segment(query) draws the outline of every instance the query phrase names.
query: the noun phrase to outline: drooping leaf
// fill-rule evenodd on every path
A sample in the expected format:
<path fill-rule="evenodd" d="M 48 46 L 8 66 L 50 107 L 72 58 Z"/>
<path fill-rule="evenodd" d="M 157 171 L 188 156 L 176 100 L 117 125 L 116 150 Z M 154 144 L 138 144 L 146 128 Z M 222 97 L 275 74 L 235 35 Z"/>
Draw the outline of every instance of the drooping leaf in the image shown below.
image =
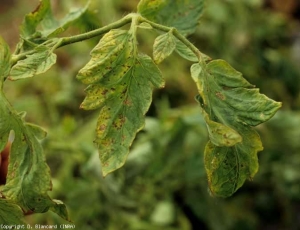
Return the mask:
<path fill-rule="evenodd" d="M 13 80 L 17 80 L 32 77 L 39 74 L 46 72 L 53 65 L 56 63 L 56 54 L 53 53 L 54 48 L 53 47 L 59 43 L 60 39 L 53 39 L 51 45 L 49 46 L 44 45 L 40 45 L 34 48 L 34 52 L 31 54 L 27 55 L 25 59 L 18 61 L 12 68 L 10 74 L 10 79 Z"/>
<path fill-rule="evenodd" d="M 47 38 L 48 37 L 55 36 L 65 31 L 68 27 L 76 22 L 86 11 L 89 4 L 89 0 L 85 7 L 80 8 L 73 10 L 63 18 L 60 20 L 56 20 L 53 15 L 51 7 L 50 0 L 40 0 L 38 7 L 32 12 L 26 15 L 23 22 L 21 26 L 21 36 L 26 39 L 29 39 L 39 37 Z M 41 25 L 41 29 L 37 29 L 39 25 Z"/>
<path fill-rule="evenodd" d="M 17 205 L 7 200 L 0 198 L 0 223 L 5 225 L 9 225 L 11 226 L 17 224 L 24 224 L 23 220 L 22 222 L 23 214 L 23 213 L 20 207 Z"/>
<path fill-rule="evenodd" d="M 258 163 L 257 152 L 264 150 L 259 136 L 255 130 L 245 129 L 242 134 L 243 142 L 231 147 L 219 147 L 213 144 L 210 140 L 205 148 L 204 157 L 205 168 L 207 173 L 209 186 L 212 195 L 222 197 L 226 197 L 230 196 L 239 188 L 243 185 L 246 179 L 252 180 L 252 179 L 258 170 Z"/>
<path fill-rule="evenodd" d="M 135 36 L 132 31 L 118 30 L 112 30 L 104 36 L 99 43 L 91 52 L 91 59 L 84 68 L 80 70 L 77 78 L 84 83 L 89 85 L 86 90 L 87 95 L 82 104 L 81 107 L 85 109 L 93 109 L 100 108 L 100 113 L 97 125 L 96 136 L 95 142 L 98 146 L 102 169 L 104 176 L 122 166 L 125 162 L 131 145 L 137 133 L 144 125 L 144 116 L 150 105 L 152 98 L 152 87 L 162 87 L 164 83 L 160 72 L 149 56 L 137 54 Z"/>
<path fill-rule="evenodd" d="M 148 19 L 161 24 L 176 28 L 185 35 L 192 34 L 195 30 L 198 24 L 199 19 L 203 11 L 203 6 L 204 0 L 141 0 L 138 5 L 138 12 L 143 16 Z"/>
<path fill-rule="evenodd" d="M 1 83 L 8 74 L 9 74 L 10 68 L 10 61 L 11 55 L 9 47 L 6 42 L 5 42 L 1 36 L 0 37 L 0 81 Z M 0 84 L 0 91 L 2 88 L 2 84 Z"/>
<path fill-rule="evenodd" d="M 52 200 L 54 203 L 53 204 L 50 208 L 50 210 L 58 215 L 62 218 L 66 220 L 70 221 L 68 213 L 66 206 L 62 201 L 58 200 Z"/>
<path fill-rule="evenodd" d="M 36 9 L 32 12 L 26 15 L 20 29 L 21 35 L 22 37 L 27 39 L 31 37 L 35 37 L 37 36 L 36 31 L 37 33 L 37 27 L 44 18 L 48 15 L 51 10 L 50 0 L 40 0 L 40 2 Z"/>
<path fill-rule="evenodd" d="M 34 125 L 26 123 L 24 120 L 24 113 L 18 114 L 10 105 L 3 93 L 4 92 L 0 92 L 0 146 L 3 146 L 7 143 L 9 134 L 13 129 L 14 133 L 14 139 L 11 146 L 7 178 L 5 186 L 1 187 L 1 192 L 5 197 L 18 205 L 26 212 L 29 210 L 38 213 L 46 212 L 50 208 L 54 207 L 56 204 L 46 193 L 52 189 L 50 177 L 50 171 L 48 166 L 45 161 L 45 158 L 42 147 L 38 139 L 45 135 L 45 132 Z"/>
<path fill-rule="evenodd" d="M 43 37 L 52 37 L 57 35 L 63 32 L 70 26 L 74 24 L 77 20 L 81 18 L 83 14 L 87 11 L 90 1 L 88 1 L 86 5 L 83 7 L 76 9 L 71 10 L 65 17 L 60 20 L 56 20 L 52 14 L 52 12 L 49 12 L 49 16 L 44 19 L 41 23 L 43 29 L 41 33 Z"/>
<path fill-rule="evenodd" d="M 252 127 L 266 121 L 272 117 L 280 107 L 281 103 L 275 102 L 264 95 L 259 93 L 257 89 L 242 77 L 241 73 L 232 68 L 229 64 L 222 60 L 215 60 L 206 65 L 202 63 L 194 64 L 191 69 L 192 76 L 197 85 L 199 93 L 198 100 L 205 113 L 209 116 L 206 120 L 209 130 L 211 140 L 207 145 L 205 151 L 205 163 L 210 189 L 213 195 L 224 197 L 232 195 L 244 182 L 247 178 L 252 180 L 258 169 L 257 152 L 263 149 L 259 136 Z M 233 142 L 229 145 L 225 138 L 222 143 L 222 135 L 229 135 L 231 132 L 225 132 L 221 135 L 211 135 L 213 129 L 218 130 L 226 130 L 224 127 L 230 128 L 241 136 L 241 141 Z M 211 121 L 214 121 L 212 128 Z"/>
<path fill-rule="evenodd" d="M 154 60 L 157 64 L 161 62 L 170 55 L 171 55 L 174 50 L 176 46 L 175 38 L 172 33 L 171 30 L 170 32 L 163 34 L 157 37 L 154 42 L 153 49 L 153 58 Z"/>

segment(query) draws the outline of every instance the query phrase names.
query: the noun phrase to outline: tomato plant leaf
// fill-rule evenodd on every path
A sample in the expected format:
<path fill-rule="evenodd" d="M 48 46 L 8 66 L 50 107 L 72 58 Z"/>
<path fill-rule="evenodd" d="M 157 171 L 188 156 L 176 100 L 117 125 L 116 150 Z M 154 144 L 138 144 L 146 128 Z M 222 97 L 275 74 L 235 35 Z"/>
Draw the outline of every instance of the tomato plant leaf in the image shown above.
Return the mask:
<path fill-rule="evenodd" d="M 8 45 L 0 35 L 0 80 L 1 84 L 2 82 L 7 75 L 9 74 L 10 68 L 10 60 L 11 56 L 10 49 Z M 0 86 L 0 91 L 2 88 L 2 83 Z"/>
<path fill-rule="evenodd" d="M 182 57 L 187 60 L 194 62 L 198 62 L 198 57 L 192 52 L 190 48 L 189 48 L 183 43 L 180 40 L 176 39 L 176 47 L 175 52 L 179 54 Z M 203 60 L 204 61 L 208 61 L 212 59 L 208 56 L 202 53 L 201 53 Z"/>
<path fill-rule="evenodd" d="M 60 20 L 56 20 L 53 15 L 51 7 L 50 0 L 41 0 L 37 8 L 32 12 L 26 15 L 23 22 L 21 26 L 21 37 L 26 39 L 44 37 L 42 38 L 52 37 L 57 35 L 65 31 L 68 27 L 76 22 L 86 11 L 88 8 L 89 0 L 85 7 L 80 8 L 70 11 L 65 17 Z M 41 29 L 38 29 L 38 25 L 41 25 Z"/>
<path fill-rule="evenodd" d="M 30 210 L 31 211 L 39 213 L 45 212 L 56 204 L 46 193 L 52 189 L 50 177 L 50 171 L 48 166 L 45 161 L 45 158 L 42 147 L 38 139 L 45 136 L 45 132 L 41 129 L 34 125 L 26 123 L 24 120 L 24 113 L 18 114 L 11 106 L 2 92 L 0 92 L 0 112 L 1 116 L 0 123 L 0 146 L 4 146 L 8 140 L 9 133 L 13 130 L 14 134 L 14 139 L 11 146 L 7 179 L 5 186 L 1 188 L 1 192 L 5 195 L 5 197 L 18 205 L 26 212 Z"/>
<path fill-rule="evenodd" d="M 80 70 L 77 77 L 84 83 L 89 85 L 86 90 L 87 95 L 82 104 L 81 107 L 85 109 L 93 109 L 100 108 L 100 114 L 98 120 L 95 141 L 98 147 L 102 168 L 103 176 L 121 167 L 125 162 L 131 145 L 137 133 L 144 125 L 144 116 L 150 105 L 152 98 L 152 86 L 161 87 L 165 84 L 159 70 L 150 57 L 141 54 L 137 54 L 136 50 L 137 46 L 134 35 L 131 31 L 119 30 L 111 30 L 109 33 L 105 34 L 98 44 L 91 52 L 91 59 L 84 68 Z"/>
<path fill-rule="evenodd" d="M 257 152 L 263 149 L 259 136 L 252 127 L 266 121 L 272 117 L 280 107 L 281 103 L 273 101 L 264 95 L 259 93 L 257 89 L 242 77 L 242 75 L 223 60 L 214 60 L 206 65 L 203 63 L 194 64 L 191 68 L 191 74 L 197 85 L 199 93 L 198 100 L 202 108 L 209 118 L 204 116 L 208 127 L 211 140 L 207 145 L 205 151 L 205 163 L 210 189 L 213 195 L 225 197 L 232 195 L 244 182 L 247 178 L 251 180 L 258 170 Z M 234 137 L 233 133 L 220 131 L 225 126 L 229 128 L 241 136 L 230 143 L 226 136 Z M 225 139 L 221 141 L 223 135 Z M 212 127 L 211 121 L 214 122 Z"/>
<path fill-rule="evenodd" d="M 26 58 L 17 62 L 12 68 L 10 74 L 10 80 L 17 80 L 32 77 L 39 74 L 46 72 L 53 65 L 56 63 L 56 54 L 53 53 L 54 47 L 59 43 L 60 39 L 54 39 L 48 42 L 51 44 L 47 46 L 45 45 L 40 45 L 34 48 L 33 53 L 26 56 Z"/>
<path fill-rule="evenodd" d="M 203 11 L 203 4 L 204 0 L 145 0 L 141 0 L 138 5 L 138 12 L 143 16 L 148 19 L 161 24 L 177 28 L 182 34 L 186 35 L 194 33 L 195 30 L 198 24 L 198 21 Z"/>
<path fill-rule="evenodd" d="M 43 29 L 41 33 L 43 37 L 52 37 L 57 35 L 63 32 L 70 26 L 74 24 L 77 20 L 81 18 L 83 14 L 87 11 L 90 1 L 88 1 L 88 3 L 83 7 L 70 11 L 65 17 L 60 20 L 56 20 L 53 15 L 51 11 L 48 12 L 49 15 L 42 20 L 41 23 Z"/>
<path fill-rule="evenodd" d="M 25 38 L 36 37 L 37 35 L 37 27 L 40 23 L 46 16 L 48 13 L 48 16 L 50 11 L 51 13 L 51 9 L 50 0 L 40 0 L 40 2 L 36 9 L 32 12 L 26 15 L 20 28 L 21 36 L 21 37 Z"/>
<path fill-rule="evenodd" d="M 227 126 L 217 122 L 210 120 L 209 116 L 206 111 L 202 108 L 201 107 L 201 112 L 205 120 L 207 126 L 209 137 L 212 143 L 217 146 L 232 146 L 236 144 L 237 143 L 242 141 L 242 138 L 238 132 L 237 132 L 233 129 Z M 197 100 L 201 101 L 200 99 Z"/>
<path fill-rule="evenodd" d="M 0 198 L 0 223 L 3 224 L 9 225 L 16 224 L 24 224 L 23 220 L 22 222 L 23 214 L 23 213 L 20 207 L 17 205 L 7 200 Z"/>
<path fill-rule="evenodd" d="M 153 58 L 154 60 L 157 64 L 161 62 L 170 55 L 171 55 L 174 50 L 176 46 L 175 38 L 172 33 L 171 30 L 170 32 L 163 34 L 157 37 L 154 42 L 153 49 Z"/>

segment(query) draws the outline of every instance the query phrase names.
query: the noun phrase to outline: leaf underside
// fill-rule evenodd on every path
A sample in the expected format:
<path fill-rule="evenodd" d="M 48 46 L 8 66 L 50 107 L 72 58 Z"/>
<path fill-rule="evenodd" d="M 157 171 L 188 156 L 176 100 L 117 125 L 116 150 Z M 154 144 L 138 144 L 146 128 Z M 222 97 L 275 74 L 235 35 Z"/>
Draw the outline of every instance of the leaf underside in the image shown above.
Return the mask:
<path fill-rule="evenodd" d="M 150 57 L 136 52 L 137 46 L 134 35 L 131 30 L 127 30 L 112 30 L 103 36 L 99 43 L 91 52 L 91 60 L 78 73 L 77 78 L 85 84 L 89 85 L 86 90 L 86 97 L 80 107 L 86 110 L 100 108 L 100 113 L 97 124 L 96 137 L 95 142 L 98 148 L 104 176 L 113 171 L 121 167 L 125 162 L 131 145 L 137 133 L 144 125 L 144 116 L 150 105 L 152 98 L 152 87 L 163 87 L 164 82 L 160 72 Z"/>
<path fill-rule="evenodd" d="M 184 35 L 188 35 L 194 33 L 201 15 L 203 11 L 203 6 L 204 0 L 141 0 L 138 5 L 138 13 L 139 13 L 146 18 L 160 24 L 165 25 L 176 28 Z"/>
<path fill-rule="evenodd" d="M 259 93 L 258 89 L 245 80 L 239 72 L 232 68 L 229 64 L 222 60 L 215 60 L 206 65 L 202 63 L 194 64 L 191 68 L 192 76 L 197 85 L 199 93 L 198 100 L 207 125 L 210 139 L 205 149 L 205 166 L 208 177 L 209 187 L 212 194 L 216 196 L 227 197 L 233 194 L 236 190 L 242 186 L 246 179 L 252 179 L 258 170 L 258 165 L 257 152 L 263 149 L 260 138 L 253 127 L 270 119 L 276 112 L 281 107 L 281 103 L 275 102 L 264 95 Z"/>

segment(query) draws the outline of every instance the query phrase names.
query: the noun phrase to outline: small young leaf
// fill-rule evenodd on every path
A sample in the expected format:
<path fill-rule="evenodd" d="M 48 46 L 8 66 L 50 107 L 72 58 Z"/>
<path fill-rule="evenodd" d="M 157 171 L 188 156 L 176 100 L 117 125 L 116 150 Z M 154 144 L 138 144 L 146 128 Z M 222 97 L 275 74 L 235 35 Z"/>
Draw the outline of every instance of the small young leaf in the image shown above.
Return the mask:
<path fill-rule="evenodd" d="M 13 203 L 8 200 L 0 198 L 0 223 L 5 225 L 9 225 L 11 226 L 17 224 L 24 224 L 23 220 L 22 222 L 23 214 L 23 213 L 20 207 L 17 205 Z"/>
<path fill-rule="evenodd" d="M 158 64 L 161 62 L 170 55 L 171 55 L 174 50 L 176 46 L 175 38 L 172 33 L 173 32 L 168 32 L 157 37 L 154 42 L 153 51 L 153 57 L 154 61 Z"/>
<path fill-rule="evenodd" d="M 258 170 L 257 152 L 263 150 L 262 145 L 259 137 L 252 127 L 266 121 L 272 117 L 280 107 L 281 103 L 276 102 L 259 93 L 258 89 L 253 88 L 254 86 L 244 79 L 241 74 L 231 67 L 229 64 L 222 60 L 215 60 L 206 65 L 202 63 L 194 64 L 191 69 L 192 76 L 197 85 L 200 96 L 197 98 L 202 108 L 209 117 L 206 121 L 208 125 L 211 139 L 205 150 L 205 163 L 210 189 L 213 195 L 224 197 L 232 195 L 244 182 L 247 178 L 251 180 Z M 226 137 L 223 142 L 219 140 L 222 136 L 211 135 L 212 130 L 211 121 L 218 123 L 213 125 L 219 127 L 223 125 L 232 129 L 241 136 L 241 140 L 231 147 L 227 144 Z"/>
<path fill-rule="evenodd" d="M 179 55 L 187 60 L 194 62 L 198 62 L 198 57 L 183 43 L 177 39 L 176 40 L 176 48 L 175 50 Z M 202 53 L 201 53 L 203 60 L 204 61 L 208 61 L 212 59 L 206 55 Z"/>
<path fill-rule="evenodd" d="M 96 136 L 95 142 L 98 146 L 103 174 L 104 176 L 113 171 L 121 167 L 125 162 L 131 145 L 137 133 L 144 125 L 144 116 L 150 106 L 153 86 L 158 87 L 162 87 L 164 83 L 160 71 L 151 59 L 151 58 L 145 55 L 138 55 L 136 52 L 136 43 L 133 33 L 122 30 L 112 30 L 101 39 L 99 43 L 91 52 L 91 59 L 84 68 L 79 71 L 78 77 L 84 84 L 90 84 L 86 90 L 87 95 L 82 104 L 81 107 L 85 109 L 91 109 L 100 108 L 100 113 L 97 125 Z"/>
<path fill-rule="evenodd" d="M 6 42 L 5 42 L 1 36 L 0 37 L 0 81 L 1 83 L 8 74 L 9 74 L 10 68 L 10 60 L 11 56 L 9 47 Z M 0 89 L 2 88 L 0 82 Z"/>
<path fill-rule="evenodd" d="M 14 139 L 10 149 L 10 153 L 7 180 L 5 186 L 1 188 L 1 193 L 5 195 L 5 197 L 18 205 L 26 212 L 31 211 L 38 213 L 46 212 L 50 208 L 56 205 L 56 204 L 46 193 L 52 189 L 50 177 L 50 171 L 48 166 L 45 161 L 45 158 L 42 147 L 36 136 L 40 137 L 45 134 L 38 127 L 25 123 L 23 117 L 20 117 L 25 113 L 17 114 L 13 109 L 2 92 L 0 90 L 0 112 L 1 116 L 0 121 L 0 148 L 8 141 L 9 132 L 14 131 Z"/>
<path fill-rule="evenodd" d="M 185 35 L 192 34 L 195 30 L 198 24 L 198 21 L 203 11 L 203 4 L 204 0 L 159 0 L 141 0 L 138 5 L 138 12 L 143 16 L 148 19 L 161 24 L 177 28 L 181 33 Z"/>
<path fill-rule="evenodd" d="M 56 63 L 56 54 L 53 53 L 53 48 L 52 47 L 56 45 L 60 40 L 59 39 L 55 39 L 50 48 L 44 45 L 40 45 L 35 48 L 34 49 L 34 53 L 32 54 L 27 55 L 25 59 L 18 61 L 12 68 L 10 74 L 10 80 L 17 80 L 32 77 L 39 74 L 46 72 L 50 67 Z"/>

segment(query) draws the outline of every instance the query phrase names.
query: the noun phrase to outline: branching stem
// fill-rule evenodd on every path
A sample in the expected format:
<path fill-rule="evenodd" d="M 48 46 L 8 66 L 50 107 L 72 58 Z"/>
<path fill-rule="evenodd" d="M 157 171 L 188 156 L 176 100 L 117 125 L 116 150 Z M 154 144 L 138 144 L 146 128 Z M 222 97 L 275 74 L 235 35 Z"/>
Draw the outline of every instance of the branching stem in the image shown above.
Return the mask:
<path fill-rule="evenodd" d="M 135 13 L 131 13 L 121 19 L 106 26 L 88 32 L 73 36 L 61 38 L 59 42 L 54 48 L 59 48 L 67 45 L 79 42 L 90 39 L 94 37 L 100 36 L 108 32 L 112 29 L 116 29 L 131 23 L 134 19 L 134 23 L 137 24 L 144 22 L 148 23 L 154 28 L 161 31 L 166 32 L 172 32 L 173 35 L 190 49 L 198 58 L 201 63 L 202 59 L 202 55 L 200 51 L 184 36 L 175 28 L 162 25 L 151 21 L 143 17 L 139 14 Z M 14 65 L 20 60 L 24 59 L 28 55 L 32 54 L 36 51 L 31 50 L 30 51 L 24 52 L 17 55 L 13 55 L 11 64 Z"/>

